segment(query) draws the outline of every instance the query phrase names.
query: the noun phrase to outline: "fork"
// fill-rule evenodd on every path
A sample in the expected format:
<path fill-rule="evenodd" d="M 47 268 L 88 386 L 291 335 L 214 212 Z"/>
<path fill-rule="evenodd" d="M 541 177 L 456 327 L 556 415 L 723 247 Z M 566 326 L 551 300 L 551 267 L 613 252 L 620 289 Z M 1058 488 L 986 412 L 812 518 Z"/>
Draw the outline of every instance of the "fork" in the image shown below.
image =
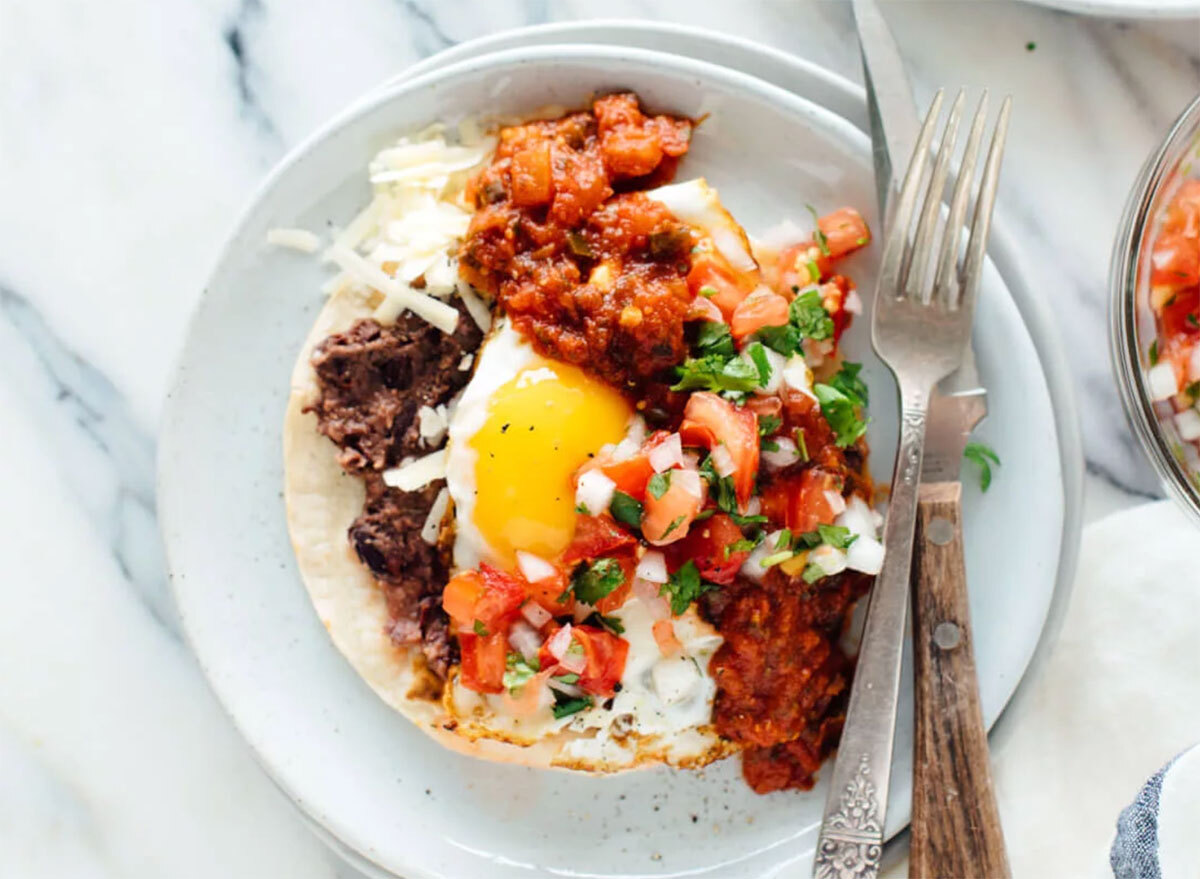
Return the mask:
<path fill-rule="evenodd" d="M 814 876 L 823 879 L 867 879 L 878 875 L 883 847 L 921 469 L 930 396 L 936 383 L 960 366 L 970 335 L 975 301 L 986 248 L 1012 99 L 1004 99 L 994 130 L 961 263 L 959 251 L 987 117 L 987 96 L 985 91 L 972 122 L 945 223 L 938 235 L 942 201 L 961 123 L 963 94 L 953 104 L 930 170 L 930 150 L 945 95 L 940 89 L 930 105 L 897 200 L 893 223 L 886 240 L 873 309 L 872 344 L 892 372 L 899 387 L 901 406 L 899 446 L 884 534 L 885 562 L 872 591 L 856 671 L 815 856 Z M 927 171 L 929 177 L 919 215 L 916 207 Z"/>

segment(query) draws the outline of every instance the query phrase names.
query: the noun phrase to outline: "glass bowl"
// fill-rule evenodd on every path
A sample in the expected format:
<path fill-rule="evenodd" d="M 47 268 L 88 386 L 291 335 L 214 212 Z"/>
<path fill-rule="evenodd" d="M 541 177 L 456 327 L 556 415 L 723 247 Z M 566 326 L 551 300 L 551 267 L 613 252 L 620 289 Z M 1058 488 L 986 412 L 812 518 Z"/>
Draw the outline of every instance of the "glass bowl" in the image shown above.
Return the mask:
<path fill-rule="evenodd" d="M 1174 398 L 1155 400 L 1150 388 L 1150 372 L 1158 359 L 1159 331 L 1152 303 L 1151 276 L 1151 251 L 1158 235 L 1164 210 L 1185 179 L 1200 178 L 1200 95 L 1179 116 L 1156 151 L 1147 160 L 1133 188 L 1117 233 L 1110 273 L 1110 345 L 1116 379 L 1128 420 L 1168 492 L 1200 522 L 1200 443 L 1183 439 L 1175 415 L 1189 398 L 1183 391 Z M 1178 385 L 1185 388 L 1200 377 L 1186 374 Z"/>

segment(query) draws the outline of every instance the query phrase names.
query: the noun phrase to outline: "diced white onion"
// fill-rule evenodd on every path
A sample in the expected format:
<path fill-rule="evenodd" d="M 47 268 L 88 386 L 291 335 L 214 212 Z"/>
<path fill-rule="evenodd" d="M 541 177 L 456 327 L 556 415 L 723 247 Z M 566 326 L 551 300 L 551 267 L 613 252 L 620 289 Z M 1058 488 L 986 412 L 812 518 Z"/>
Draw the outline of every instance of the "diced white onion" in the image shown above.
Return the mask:
<path fill-rule="evenodd" d="M 459 371 L 467 371 L 471 369 L 474 361 L 474 353 L 467 353 L 461 359 L 458 367 Z"/>
<path fill-rule="evenodd" d="M 587 657 L 582 651 L 578 652 L 572 652 L 568 650 L 563 656 L 559 658 L 559 665 L 568 672 L 581 673 L 585 670 L 587 663 Z"/>
<path fill-rule="evenodd" d="M 846 296 L 843 305 L 844 310 L 848 313 L 858 315 L 862 313 L 863 309 L 863 302 L 857 290 L 851 290 Z"/>
<path fill-rule="evenodd" d="M 788 360 L 781 354 L 770 348 L 762 345 L 762 350 L 768 363 L 769 369 L 769 375 L 766 384 L 755 388 L 755 394 L 766 396 L 777 394 L 784 380 L 783 373 Z M 742 358 L 748 361 L 757 369 L 757 365 L 747 352 L 743 351 Z"/>
<path fill-rule="evenodd" d="M 486 334 L 490 330 L 492 319 L 491 311 L 485 303 L 468 283 L 459 279 L 457 286 L 459 296 L 467 310 L 482 332 Z"/>
<path fill-rule="evenodd" d="M 1179 432 L 1181 439 L 1191 442 L 1200 439 L 1200 414 L 1193 407 L 1177 413 L 1174 417 L 1176 427 Z"/>
<path fill-rule="evenodd" d="M 1163 248 L 1159 247 L 1154 250 L 1151 257 L 1153 265 L 1155 269 L 1161 270 L 1171 263 L 1175 259 L 1176 251 L 1174 248 Z"/>
<path fill-rule="evenodd" d="M 508 638 L 510 644 L 519 651 L 526 660 L 536 657 L 542 642 L 541 636 L 531 625 L 522 620 L 517 620 L 512 624 Z"/>
<path fill-rule="evenodd" d="M 877 515 L 859 496 L 855 495 L 848 500 L 846 508 L 835 520 L 835 524 L 846 528 L 852 534 L 873 538 L 877 535 L 878 524 Z"/>
<path fill-rule="evenodd" d="M 274 246 L 284 247 L 311 254 L 317 252 L 320 246 L 320 238 L 314 233 L 308 230 L 300 228 L 273 228 L 267 231 L 267 242 Z"/>
<path fill-rule="evenodd" d="M 383 472 L 382 477 L 386 485 L 405 491 L 416 491 L 437 480 L 446 477 L 446 450 L 442 449 Z"/>
<path fill-rule="evenodd" d="M 354 279 L 379 291 L 447 334 L 454 332 L 458 321 L 458 311 L 445 303 L 416 291 L 391 277 L 379 266 L 372 264 L 356 252 L 335 242 L 326 252 L 329 258 Z"/>
<path fill-rule="evenodd" d="M 698 471 L 694 470 L 682 470 L 678 469 L 671 471 L 672 484 L 678 484 L 683 491 L 695 498 L 703 498 L 705 493 L 702 480 Z"/>
<path fill-rule="evenodd" d="M 780 536 L 783 532 L 778 530 L 770 533 L 752 550 L 740 569 L 743 575 L 756 581 L 761 580 L 766 572 L 762 565 L 762 561 L 777 551 L 775 547 Z"/>
<path fill-rule="evenodd" d="M 783 370 L 783 383 L 788 387 L 815 399 L 812 388 L 812 374 L 804 357 L 799 354 L 794 354 L 787 362 Z"/>
<path fill-rule="evenodd" d="M 639 577 L 635 577 L 632 588 L 635 597 L 640 600 L 653 620 L 667 619 L 672 616 L 669 604 L 665 597 L 661 595 L 661 584 L 648 581 Z"/>
<path fill-rule="evenodd" d="M 762 510 L 762 502 L 760 496 L 752 496 L 747 502 L 745 515 L 750 516 L 756 516 L 761 514 Z"/>
<path fill-rule="evenodd" d="M 845 498 L 838 492 L 830 490 L 825 490 L 824 496 L 827 503 L 835 516 L 840 514 L 845 511 L 847 506 Z"/>
<path fill-rule="evenodd" d="M 517 565 L 523 577 L 530 583 L 535 583 L 552 578 L 558 572 L 552 564 L 538 556 L 524 551 L 516 551 L 516 557 Z"/>
<path fill-rule="evenodd" d="M 429 406 L 422 406 L 418 411 L 418 420 L 419 434 L 427 445 L 438 445 L 446 434 L 448 423 L 445 407 L 441 406 L 436 409 Z"/>
<path fill-rule="evenodd" d="M 726 446 L 718 444 L 711 450 L 711 457 L 715 472 L 722 477 L 726 477 L 732 475 L 737 469 L 736 464 L 731 454 Z"/>
<path fill-rule="evenodd" d="M 1152 399 L 1158 401 L 1168 399 L 1179 392 L 1179 388 L 1176 375 L 1173 366 L 1166 362 L 1160 362 L 1151 368 L 1147 374 L 1147 381 Z"/>
<path fill-rule="evenodd" d="M 440 535 L 442 522 L 449 504 L 450 497 L 447 487 L 442 487 L 432 504 L 421 531 L 421 537 L 427 544 L 435 545 Z"/>
<path fill-rule="evenodd" d="M 557 660 L 561 660 L 572 642 L 572 636 L 571 634 L 572 626 L 568 623 L 552 635 L 547 641 L 545 646 L 550 654 Z"/>
<path fill-rule="evenodd" d="M 548 686 L 552 689 L 572 698 L 578 698 L 584 695 L 584 691 L 576 685 L 571 684 L 567 684 L 552 677 L 547 680 Z"/>
<path fill-rule="evenodd" d="M 666 583 L 668 578 L 665 556 L 659 551 L 648 551 L 639 562 L 635 571 L 635 576 L 651 583 L 659 584 Z"/>
<path fill-rule="evenodd" d="M 800 459 L 800 453 L 795 443 L 789 438 L 780 436 L 771 440 L 778 445 L 778 450 L 763 450 L 760 457 L 769 467 L 778 469 L 792 465 Z"/>
<path fill-rule="evenodd" d="M 521 614 L 532 626 L 539 629 L 552 619 L 552 615 L 539 604 L 535 601 L 529 600 L 521 608 Z"/>
<path fill-rule="evenodd" d="M 645 420 L 639 415 L 634 415 L 630 420 L 626 433 L 625 440 L 632 442 L 639 449 L 644 442 L 647 434 L 647 426 Z"/>
<path fill-rule="evenodd" d="M 810 551 L 808 558 L 809 563 L 814 564 L 822 570 L 827 577 L 844 571 L 847 567 L 847 555 L 845 551 L 836 548 L 827 544 L 823 544 Z"/>
<path fill-rule="evenodd" d="M 616 484 L 599 469 L 593 469 L 584 472 L 579 478 L 575 496 L 576 504 L 584 509 L 588 515 L 597 516 L 608 510 L 612 500 Z"/>
<path fill-rule="evenodd" d="M 850 569 L 873 575 L 880 573 L 884 557 L 884 547 L 878 540 L 864 534 L 860 534 L 846 550 L 846 566 Z"/>
<path fill-rule="evenodd" d="M 1190 355 L 1188 369 L 1190 381 L 1200 381 L 1200 343 L 1197 343 L 1192 349 Z"/>
<path fill-rule="evenodd" d="M 654 471 L 658 473 L 683 464 L 683 455 L 681 439 L 678 433 L 673 433 L 649 452 L 648 459 Z"/>

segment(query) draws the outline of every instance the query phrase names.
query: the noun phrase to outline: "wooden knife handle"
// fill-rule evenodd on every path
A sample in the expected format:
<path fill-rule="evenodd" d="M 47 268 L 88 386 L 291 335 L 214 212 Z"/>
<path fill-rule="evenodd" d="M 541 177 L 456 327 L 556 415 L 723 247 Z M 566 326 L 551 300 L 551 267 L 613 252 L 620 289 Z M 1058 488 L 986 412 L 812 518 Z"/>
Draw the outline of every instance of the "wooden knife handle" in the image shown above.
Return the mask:
<path fill-rule="evenodd" d="M 992 782 L 986 731 L 982 718 L 968 607 L 961 524 L 961 483 L 929 483 L 920 486 L 913 568 L 913 621 L 915 669 L 915 740 L 910 875 L 914 879 L 1006 879 L 1011 875 Z"/>

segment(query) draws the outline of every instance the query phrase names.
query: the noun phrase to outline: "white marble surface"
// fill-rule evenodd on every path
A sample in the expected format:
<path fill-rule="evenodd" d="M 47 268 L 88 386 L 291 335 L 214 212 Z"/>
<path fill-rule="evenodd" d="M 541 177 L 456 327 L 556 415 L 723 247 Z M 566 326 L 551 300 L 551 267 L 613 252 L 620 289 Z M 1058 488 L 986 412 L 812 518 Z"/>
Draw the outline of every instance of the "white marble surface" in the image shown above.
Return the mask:
<path fill-rule="evenodd" d="M 715 27 L 791 50 L 856 79 L 860 75 L 848 7 L 840 3 L 502 0 L 109 0 L 0 0 L 0 283 L 0 549 L 4 611 L 0 615 L 0 877 L 351 877 L 310 833 L 258 768 L 209 693 L 180 636 L 166 586 L 154 520 L 154 434 L 162 396 L 205 271 L 248 191 L 282 153 L 348 100 L 411 61 L 455 42 L 514 25 L 595 15 L 663 18 Z M 1088 518 L 1160 493 L 1124 423 L 1108 372 L 1105 275 L 1111 241 L 1128 185 L 1157 137 L 1200 84 L 1200 22 L 1132 23 L 1083 19 L 1022 4 L 914 1 L 888 7 L 922 99 L 938 84 L 984 85 L 1013 92 L 1017 102 L 1002 203 L 1024 238 L 1030 272 L 1057 306 L 1080 394 L 1089 467 Z"/>

